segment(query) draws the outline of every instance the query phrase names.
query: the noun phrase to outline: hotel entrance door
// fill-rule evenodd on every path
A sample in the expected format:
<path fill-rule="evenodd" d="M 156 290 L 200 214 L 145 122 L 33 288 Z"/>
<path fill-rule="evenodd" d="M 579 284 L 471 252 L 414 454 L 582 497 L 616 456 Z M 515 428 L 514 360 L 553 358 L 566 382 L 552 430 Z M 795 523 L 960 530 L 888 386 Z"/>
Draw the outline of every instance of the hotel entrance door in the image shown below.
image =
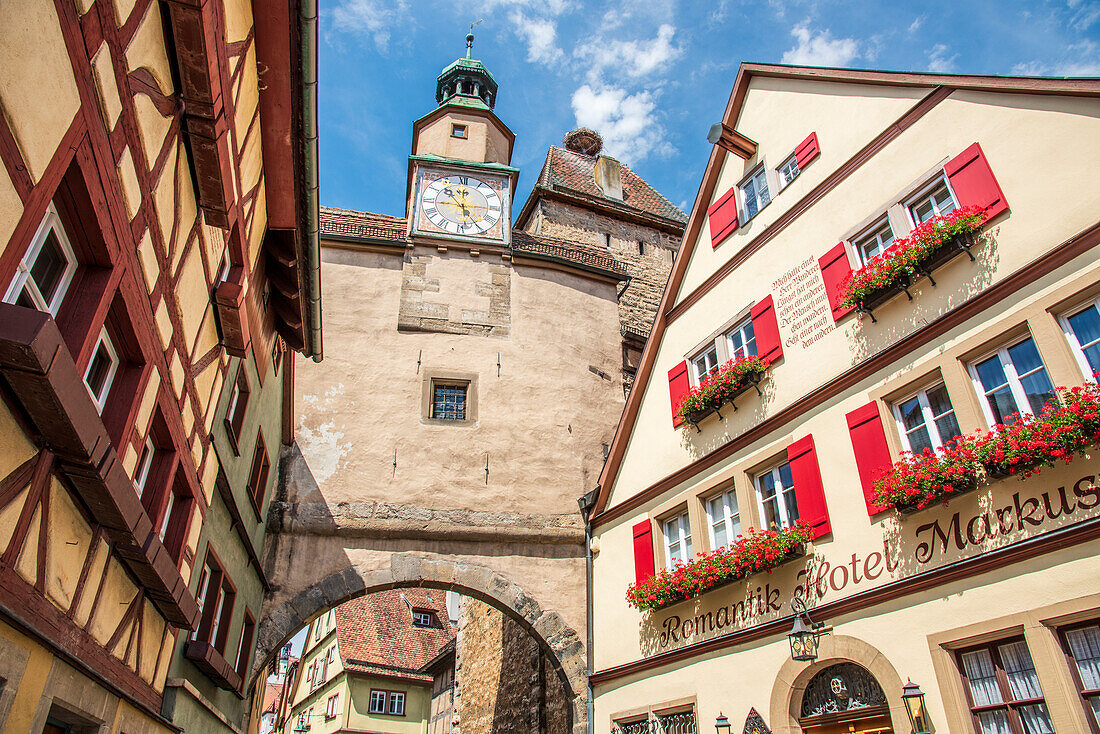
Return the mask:
<path fill-rule="evenodd" d="M 845 662 L 831 665 L 818 672 L 810 681 L 803 695 L 799 725 L 804 734 L 893 734 L 887 701 L 881 687 L 868 670 L 854 663 Z"/>

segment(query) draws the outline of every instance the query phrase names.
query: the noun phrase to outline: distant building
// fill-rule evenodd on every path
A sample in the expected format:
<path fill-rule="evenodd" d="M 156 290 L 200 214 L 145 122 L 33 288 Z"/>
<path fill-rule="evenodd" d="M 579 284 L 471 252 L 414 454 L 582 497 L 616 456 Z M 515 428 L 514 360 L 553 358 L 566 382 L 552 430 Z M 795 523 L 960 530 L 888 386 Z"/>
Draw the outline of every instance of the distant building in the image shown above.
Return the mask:
<path fill-rule="evenodd" d="M 307 726 L 312 734 L 368 731 L 382 733 L 431 732 L 448 733 L 449 693 L 453 680 L 453 655 L 455 632 L 448 618 L 444 591 L 417 589 L 381 591 L 349 601 L 319 617 L 308 629 L 296 678 L 290 691 L 291 710 L 288 720 L 292 727 Z"/>

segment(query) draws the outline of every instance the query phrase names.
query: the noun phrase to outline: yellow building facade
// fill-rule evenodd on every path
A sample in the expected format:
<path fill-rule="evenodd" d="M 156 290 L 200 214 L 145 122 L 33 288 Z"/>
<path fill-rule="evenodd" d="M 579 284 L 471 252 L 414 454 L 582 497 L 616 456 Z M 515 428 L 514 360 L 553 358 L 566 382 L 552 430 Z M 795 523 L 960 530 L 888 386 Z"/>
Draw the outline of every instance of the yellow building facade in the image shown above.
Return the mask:
<path fill-rule="evenodd" d="M 998 425 L 1041 419 L 1057 388 L 1092 384 L 1100 362 L 1100 258 L 1099 185 L 1089 168 L 1099 158 L 1096 81 L 998 78 L 828 70 L 743 64 L 720 125 L 677 261 L 600 483 L 592 523 L 593 732 L 710 731 L 721 713 L 736 731 L 909 733 L 912 729 L 902 693 L 910 679 L 924 693 L 929 732 L 1098 732 L 1100 632 L 1100 486 L 1096 446 L 1025 479 L 968 464 L 966 480 L 930 501 L 885 503 L 875 488 L 911 451 L 945 459 L 956 435 L 986 435 Z M 955 211 L 981 211 L 978 231 L 948 240 L 901 275 L 860 281 L 905 248 Z M 739 536 L 758 538 L 759 527 L 796 539 L 756 567 L 731 573 L 711 566 L 687 592 L 673 587 L 724 547 L 751 554 Z M 762 364 L 711 405 L 692 403 L 728 359 Z M 797 617 L 816 632 L 817 654 L 796 662 L 788 636 Z M 655 594 L 629 604 L 631 585 Z"/>

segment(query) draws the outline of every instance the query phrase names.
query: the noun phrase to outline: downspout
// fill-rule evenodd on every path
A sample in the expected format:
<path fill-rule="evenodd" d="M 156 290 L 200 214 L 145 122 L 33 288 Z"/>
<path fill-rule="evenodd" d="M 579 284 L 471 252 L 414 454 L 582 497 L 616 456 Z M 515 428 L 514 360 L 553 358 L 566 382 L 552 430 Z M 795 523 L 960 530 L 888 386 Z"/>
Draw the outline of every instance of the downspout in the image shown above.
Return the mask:
<path fill-rule="evenodd" d="M 301 41 L 302 47 L 303 127 L 305 194 L 305 245 L 309 300 L 307 306 L 309 322 L 309 354 L 315 362 L 320 362 L 323 356 L 321 322 L 320 250 L 319 241 L 319 173 L 317 99 L 317 57 L 318 17 L 317 0 L 300 0 Z"/>
<path fill-rule="evenodd" d="M 598 487 L 578 499 L 585 524 L 586 594 L 586 646 L 587 668 L 586 685 L 587 699 L 586 707 L 587 717 L 587 732 L 591 734 L 594 730 L 594 702 L 593 697 L 594 691 L 591 681 L 591 676 L 594 670 L 593 643 L 594 636 L 593 627 L 593 571 L 591 511 L 598 495 Z"/>

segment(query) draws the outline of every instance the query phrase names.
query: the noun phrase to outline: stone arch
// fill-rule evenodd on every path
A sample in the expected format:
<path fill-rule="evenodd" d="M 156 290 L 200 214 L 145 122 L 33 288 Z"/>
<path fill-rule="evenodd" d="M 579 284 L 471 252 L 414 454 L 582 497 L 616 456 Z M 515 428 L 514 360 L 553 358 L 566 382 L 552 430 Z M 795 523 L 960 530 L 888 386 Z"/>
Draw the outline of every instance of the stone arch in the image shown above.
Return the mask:
<path fill-rule="evenodd" d="M 571 727 L 576 734 L 587 731 L 587 655 L 583 639 L 555 612 L 542 609 L 537 601 L 504 575 L 485 566 L 459 561 L 426 558 L 410 554 L 391 555 L 389 568 L 350 567 L 324 578 L 264 615 L 258 631 L 254 663 L 249 675 L 250 688 L 267 668 L 276 652 L 302 627 L 329 609 L 349 600 L 374 592 L 397 588 L 420 587 L 454 591 L 486 603 L 500 610 L 525 628 L 549 654 L 571 700 Z"/>
<path fill-rule="evenodd" d="M 801 729 L 798 723 L 803 695 L 811 679 L 823 669 L 837 663 L 850 662 L 860 665 L 873 675 L 885 693 L 889 707 L 891 724 L 895 732 L 909 731 L 908 717 L 901 696 L 903 683 L 895 668 L 879 650 L 863 640 L 845 635 L 828 634 L 821 637 L 817 660 L 813 662 L 798 662 L 788 657 L 778 672 L 772 691 L 770 703 L 770 718 L 773 734 L 799 734 Z"/>

